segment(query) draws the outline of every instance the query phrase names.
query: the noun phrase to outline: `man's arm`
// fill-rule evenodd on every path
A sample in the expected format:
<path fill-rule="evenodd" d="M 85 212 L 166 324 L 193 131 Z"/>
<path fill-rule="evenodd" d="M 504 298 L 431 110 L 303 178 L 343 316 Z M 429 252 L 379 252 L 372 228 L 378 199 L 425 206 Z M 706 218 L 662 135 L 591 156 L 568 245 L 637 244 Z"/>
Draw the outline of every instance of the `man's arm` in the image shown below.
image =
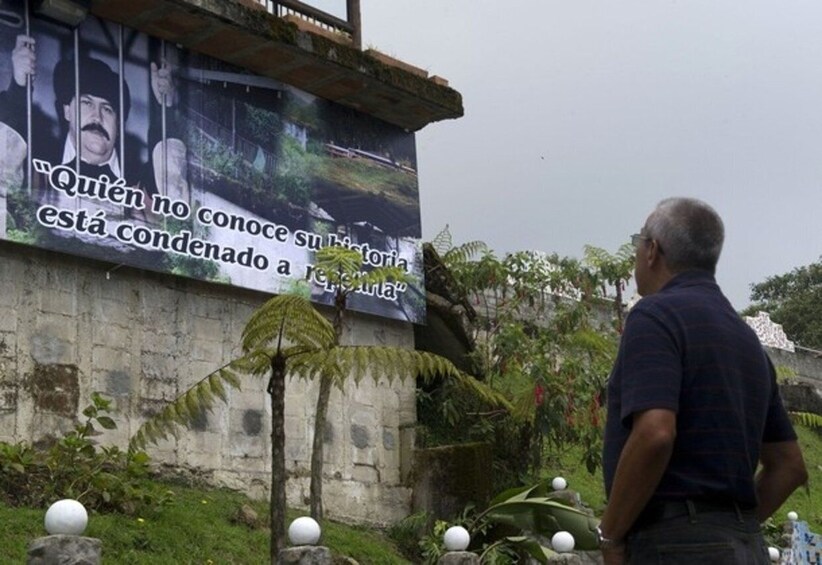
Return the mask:
<path fill-rule="evenodd" d="M 182 138 L 184 129 L 181 118 L 173 108 L 177 101 L 177 93 L 172 66 L 165 59 L 161 65 L 151 62 L 151 86 L 156 104 L 151 104 L 148 135 L 149 159 L 143 171 L 144 186 L 150 194 L 159 194 L 186 201 L 190 199 L 187 177 L 187 148 Z"/>
<path fill-rule="evenodd" d="M 32 37 L 24 35 L 17 35 L 16 42 L 11 58 L 13 76 L 8 89 L 0 94 L 0 121 L 12 128 L 22 137 L 26 138 L 26 88 L 29 80 L 33 79 L 36 66 L 35 41 Z"/>
<path fill-rule="evenodd" d="M 619 458 L 607 506 L 600 525 L 604 537 L 615 540 L 623 539 L 654 493 L 668 465 L 673 449 L 676 433 L 676 412 L 665 409 L 650 409 L 633 415 L 631 432 Z"/>
<path fill-rule="evenodd" d="M 762 466 L 756 477 L 756 490 L 759 503 L 756 511 L 757 517 L 762 523 L 780 507 L 793 491 L 807 481 L 808 475 L 804 460 L 797 441 L 788 441 L 762 444 L 760 459 Z"/>

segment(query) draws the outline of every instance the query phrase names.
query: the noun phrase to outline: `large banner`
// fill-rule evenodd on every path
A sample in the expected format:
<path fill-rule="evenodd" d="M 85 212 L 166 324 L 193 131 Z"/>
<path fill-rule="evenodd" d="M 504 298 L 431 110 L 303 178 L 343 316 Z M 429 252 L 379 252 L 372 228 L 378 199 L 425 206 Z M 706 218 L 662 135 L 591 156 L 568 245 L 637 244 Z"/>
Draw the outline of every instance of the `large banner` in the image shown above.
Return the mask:
<path fill-rule="evenodd" d="M 425 308 L 414 134 L 280 83 L 179 48 L 130 29 L 90 17 L 76 31 L 30 16 L 24 0 L 0 2 L 0 193 L 0 238 L 121 264 L 274 293 L 296 290 L 307 280 L 313 301 L 331 303 L 332 291 L 312 269 L 315 252 L 328 245 L 348 246 L 362 253 L 365 270 L 384 265 L 404 267 L 411 282 L 388 283 L 359 292 L 348 301 L 352 309 L 397 319 L 423 323 Z"/>

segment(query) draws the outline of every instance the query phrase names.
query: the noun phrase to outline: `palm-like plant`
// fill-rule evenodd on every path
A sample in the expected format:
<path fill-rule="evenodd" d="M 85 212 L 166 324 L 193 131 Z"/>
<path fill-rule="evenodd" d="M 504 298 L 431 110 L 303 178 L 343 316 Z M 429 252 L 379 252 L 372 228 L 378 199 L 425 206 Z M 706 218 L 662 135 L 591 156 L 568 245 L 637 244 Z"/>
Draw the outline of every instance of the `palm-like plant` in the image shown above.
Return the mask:
<path fill-rule="evenodd" d="M 470 525 L 471 531 L 488 530 L 487 525 L 505 526 L 496 531 L 496 540 L 493 535 L 487 537 L 486 542 L 491 542 L 483 551 L 483 557 L 497 546 L 510 546 L 528 555 L 540 563 L 548 563 L 556 554 L 554 550 L 543 545 L 543 541 L 559 531 L 569 532 L 575 540 L 575 548 L 581 550 L 593 550 L 597 548 L 595 532 L 598 520 L 592 516 L 575 508 L 567 499 L 567 491 L 554 491 L 547 480 L 532 486 L 510 489 L 500 494 L 492 500 L 488 508 L 477 516 Z"/>
<path fill-rule="evenodd" d="M 322 516 L 321 488 L 323 435 L 331 387 L 351 378 L 358 382 L 366 375 L 391 380 L 418 376 L 429 380 L 437 376 L 451 377 L 495 404 L 505 404 L 504 400 L 455 368 L 448 360 L 432 354 L 390 347 L 339 345 L 348 294 L 366 286 L 402 276 L 401 269 L 383 268 L 361 274 L 362 257 L 358 252 L 342 248 L 326 248 L 317 253 L 317 266 L 336 287 L 333 321 L 329 321 L 317 311 L 307 299 L 294 295 L 283 295 L 272 298 L 255 311 L 244 329 L 242 337 L 243 354 L 202 379 L 141 426 L 129 444 L 133 449 L 178 433 L 180 425 L 186 425 L 204 411 L 211 409 L 217 399 L 227 400 L 226 386 L 239 388 L 241 376 L 269 376 L 267 391 L 271 402 L 271 562 L 275 563 L 280 549 L 285 546 L 285 494 L 284 419 L 285 377 L 289 375 L 320 380 L 320 392 L 316 413 L 312 459 L 311 512 L 319 520 Z"/>

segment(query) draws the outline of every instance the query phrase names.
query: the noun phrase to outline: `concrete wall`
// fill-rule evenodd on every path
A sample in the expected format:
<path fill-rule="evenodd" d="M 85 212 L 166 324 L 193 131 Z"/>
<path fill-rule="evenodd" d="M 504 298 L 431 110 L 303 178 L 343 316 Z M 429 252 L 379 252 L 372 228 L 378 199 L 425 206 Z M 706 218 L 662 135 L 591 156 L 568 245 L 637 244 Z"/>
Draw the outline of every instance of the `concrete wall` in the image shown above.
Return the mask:
<path fill-rule="evenodd" d="M 117 429 L 102 436 L 102 443 L 124 446 L 146 417 L 238 353 L 241 330 L 254 309 L 268 297 L 263 294 L 91 261 L 0 241 L 0 441 L 34 441 L 70 430 L 94 390 L 115 400 Z M 411 493 L 401 479 L 401 470 L 409 465 L 413 443 L 413 425 L 416 420 L 414 382 L 376 385 L 369 381 L 332 393 L 327 431 L 324 500 L 329 516 L 385 524 L 406 516 L 410 508 Z M 167 441 L 147 450 L 157 462 L 196 472 L 215 483 L 242 489 L 258 497 L 266 496 L 270 477 L 270 409 L 264 381 L 245 380 L 241 391 L 231 390 L 228 404 L 219 404 L 178 441 Z M 286 467 L 292 475 L 287 491 L 289 504 L 299 506 L 307 502 L 313 415 L 318 390 L 314 383 L 290 381 L 286 388 Z M 413 328 L 408 324 L 352 314 L 344 339 L 348 342 L 413 348 Z"/>
<path fill-rule="evenodd" d="M 814 352 L 797 348 L 795 352 L 769 347 L 765 347 L 772 361 L 777 368 L 781 366 L 789 368 L 795 373 L 797 378 L 804 380 L 816 381 L 822 385 L 822 356 Z"/>

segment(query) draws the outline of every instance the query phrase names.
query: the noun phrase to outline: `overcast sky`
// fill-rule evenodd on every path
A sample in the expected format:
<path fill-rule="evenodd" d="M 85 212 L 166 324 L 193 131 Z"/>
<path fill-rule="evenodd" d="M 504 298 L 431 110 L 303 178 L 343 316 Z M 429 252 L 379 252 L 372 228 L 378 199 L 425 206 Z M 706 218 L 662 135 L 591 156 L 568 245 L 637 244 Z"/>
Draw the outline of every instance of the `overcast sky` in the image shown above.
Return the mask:
<path fill-rule="evenodd" d="M 718 271 L 719 282 L 737 309 L 749 304 L 749 284 L 818 260 L 822 251 L 822 5 L 818 1 L 707 0 L 594 2 L 582 0 L 362 0 L 363 43 L 445 78 L 463 95 L 465 117 L 427 126 L 416 135 L 424 239 L 431 239 L 448 223 L 456 243 L 480 239 L 499 252 L 533 249 L 580 257 L 585 243 L 614 251 L 636 232 L 657 201 L 669 196 L 693 196 L 710 202 L 725 219 L 726 243 Z M 310 3 L 344 16 L 344 0 L 314 0 Z"/>

